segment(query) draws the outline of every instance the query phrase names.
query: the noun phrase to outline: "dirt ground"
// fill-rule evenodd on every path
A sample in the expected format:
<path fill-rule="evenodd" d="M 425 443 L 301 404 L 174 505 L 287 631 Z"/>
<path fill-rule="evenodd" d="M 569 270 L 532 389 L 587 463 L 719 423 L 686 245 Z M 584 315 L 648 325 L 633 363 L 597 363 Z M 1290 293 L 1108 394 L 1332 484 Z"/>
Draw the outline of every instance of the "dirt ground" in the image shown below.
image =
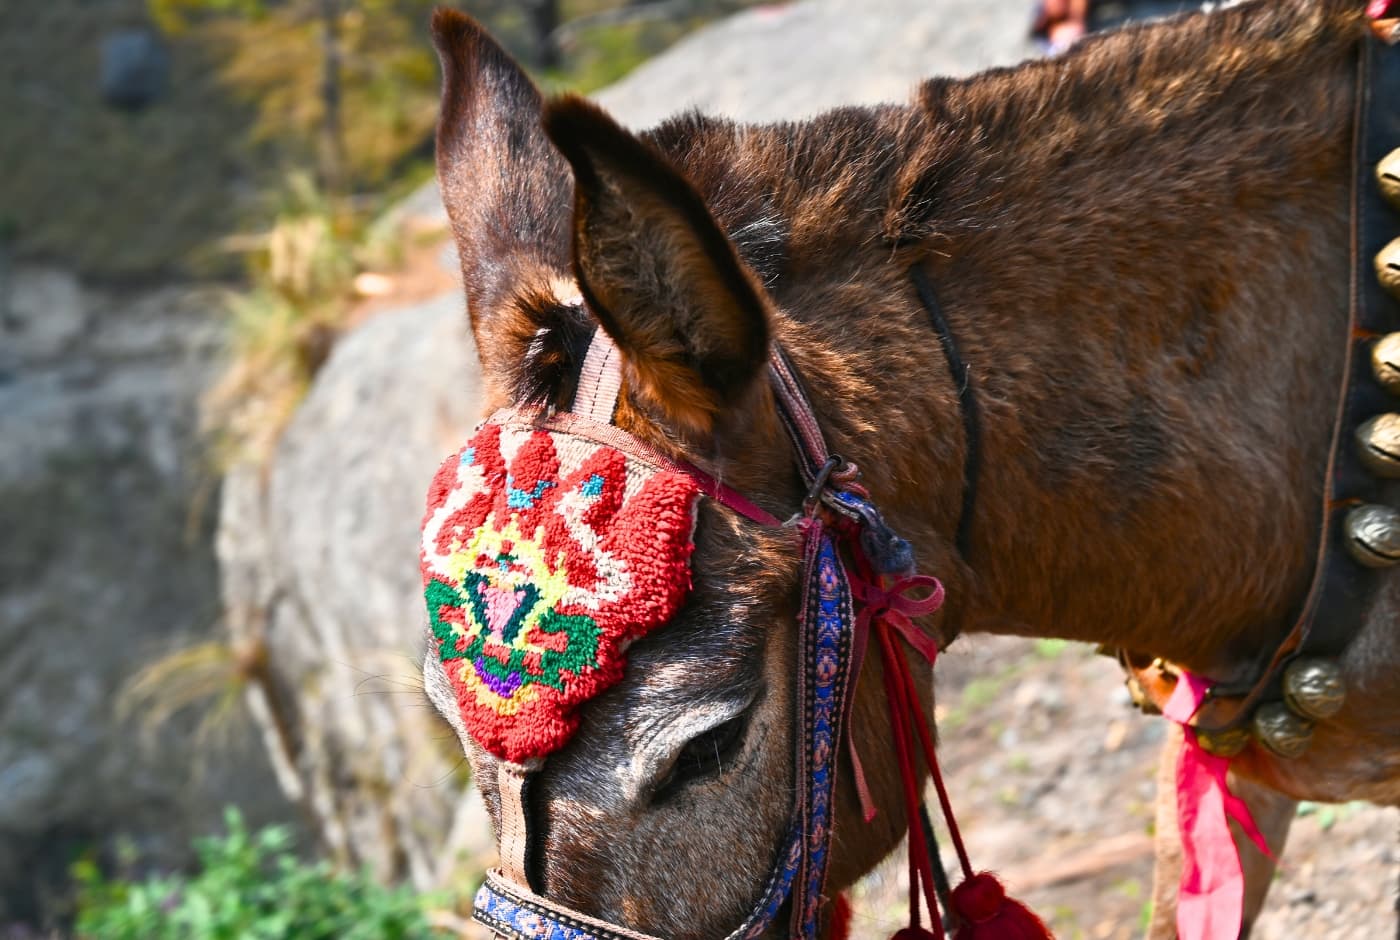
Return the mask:
<path fill-rule="evenodd" d="M 940 757 L 974 866 L 997 869 L 1014 893 L 1047 919 L 1060 940 L 1114 940 L 1141 936 L 1150 906 L 1155 761 L 1166 728 L 1162 719 L 1142 716 L 1130 706 L 1117 666 L 1084 645 L 975 636 L 959 640 L 940 661 L 937 674 Z M 1400 865 L 1400 821 L 1394 811 L 1358 804 L 1327 806 L 1302 804 L 1267 905 L 1253 937 L 1264 940 L 1396 937 L 1395 894 Z M 861 940 L 884 940 L 906 921 L 907 898 L 901 851 L 855 889 L 852 936 Z"/>

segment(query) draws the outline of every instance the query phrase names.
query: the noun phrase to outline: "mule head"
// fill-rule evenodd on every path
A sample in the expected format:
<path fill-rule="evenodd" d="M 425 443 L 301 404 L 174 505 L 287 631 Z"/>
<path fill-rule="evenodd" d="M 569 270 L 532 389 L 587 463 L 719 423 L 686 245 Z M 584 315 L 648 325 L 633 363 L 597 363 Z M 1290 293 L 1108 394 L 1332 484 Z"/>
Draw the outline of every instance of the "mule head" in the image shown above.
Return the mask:
<path fill-rule="evenodd" d="M 776 314 L 772 300 L 692 185 L 658 149 L 579 97 L 547 102 L 505 52 L 465 15 L 440 10 L 433 27 L 446 78 L 438 145 L 438 175 L 461 257 L 471 322 L 488 391 L 487 409 L 529 403 L 568 408 L 587 347 L 598 328 L 614 341 L 624 364 L 616 424 L 655 447 L 704 466 L 781 518 L 801 504 L 801 485 L 764 376 Z M 628 648 L 625 677 L 585 705 L 572 739 L 546 759 L 529 792 L 534 841 L 529 875 L 537 891 L 586 913 L 677 940 L 727 935 L 747 915 L 775 861 L 793 813 L 798 555 L 794 533 L 757 527 L 704 500 L 699 511 L 691 566 L 693 587 L 675 618 Z M 428 656 L 427 683 L 437 707 L 458 727 L 478 784 L 499 827 L 498 763 L 464 730 L 440 663 Z M 871 832 L 857 826 L 833 880 L 838 888 L 883 855 L 900 836 L 893 812 Z M 894 808 L 897 781 L 873 778 L 877 799 Z M 856 814 L 849 787 L 838 794 L 843 811 Z"/>

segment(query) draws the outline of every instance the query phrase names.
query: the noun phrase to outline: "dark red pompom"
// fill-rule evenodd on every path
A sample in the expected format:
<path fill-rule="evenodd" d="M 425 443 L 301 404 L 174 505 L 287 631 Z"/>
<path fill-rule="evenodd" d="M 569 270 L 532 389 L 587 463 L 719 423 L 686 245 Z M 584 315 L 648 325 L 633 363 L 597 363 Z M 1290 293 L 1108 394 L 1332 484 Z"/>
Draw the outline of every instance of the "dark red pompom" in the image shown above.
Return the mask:
<path fill-rule="evenodd" d="M 936 940 L 935 935 L 927 929 L 922 927 L 911 927 L 904 927 L 892 936 L 891 940 Z"/>
<path fill-rule="evenodd" d="M 1046 925 L 1022 903 L 1006 896 L 1004 888 L 991 873 L 983 872 L 972 875 L 952 891 L 952 906 L 960 923 L 953 940 L 1053 940 L 1053 936 Z"/>

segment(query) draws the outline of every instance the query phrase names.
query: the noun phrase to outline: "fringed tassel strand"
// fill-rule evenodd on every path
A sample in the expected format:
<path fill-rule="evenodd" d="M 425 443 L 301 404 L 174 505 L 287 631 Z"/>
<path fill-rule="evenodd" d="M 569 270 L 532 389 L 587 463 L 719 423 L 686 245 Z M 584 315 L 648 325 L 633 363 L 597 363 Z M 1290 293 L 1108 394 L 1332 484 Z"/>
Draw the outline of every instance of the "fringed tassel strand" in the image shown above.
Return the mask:
<path fill-rule="evenodd" d="M 911 806 L 908 794 L 918 788 L 911 753 L 914 745 L 909 726 L 913 726 L 934 786 L 965 879 L 951 892 L 956 924 L 952 940 L 1054 940 L 1046 924 L 1025 905 L 1007 896 L 1000 882 L 988 872 L 974 873 L 959 831 L 936 758 L 932 736 L 915 691 L 912 676 L 903 651 L 895 641 L 888 626 L 881 621 L 876 628 L 880 641 L 901 776 L 905 778 L 906 809 L 909 814 L 911 874 L 916 866 L 924 886 L 933 932 L 925 931 L 919 924 L 917 909 L 911 902 L 911 926 L 896 933 L 894 940 L 922 940 L 943 936 L 933 896 L 932 872 L 918 819 L 917 794 Z M 915 853 L 924 860 L 919 866 Z"/>
<path fill-rule="evenodd" d="M 894 934 L 894 940 L 944 940 L 945 936 L 939 917 L 929 857 L 918 818 L 920 802 L 916 771 L 913 764 L 914 744 L 907 722 L 910 716 L 909 704 L 903 693 L 903 684 L 899 681 L 896 662 L 892 659 L 897 649 L 885 624 L 881 622 L 874 628 L 880 644 L 885 676 L 885 688 L 896 755 L 899 767 L 908 827 L 910 925 Z M 925 909 L 929 912 L 930 930 L 921 926 L 920 907 L 921 895 Z"/>

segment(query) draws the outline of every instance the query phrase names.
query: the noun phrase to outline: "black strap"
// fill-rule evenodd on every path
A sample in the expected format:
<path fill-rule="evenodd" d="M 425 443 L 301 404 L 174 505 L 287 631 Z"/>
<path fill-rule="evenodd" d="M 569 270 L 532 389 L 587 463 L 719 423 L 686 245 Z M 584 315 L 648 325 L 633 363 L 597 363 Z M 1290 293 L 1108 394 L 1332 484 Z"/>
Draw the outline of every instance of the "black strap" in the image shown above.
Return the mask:
<path fill-rule="evenodd" d="M 522 809 L 526 827 L 525 857 L 524 862 L 527 887 L 543 897 L 545 880 L 544 876 L 543 827 L 539 825 L 536 817 L 534 795 L 539 779 L 538 773 L 532 773 L 526 778 L 522 787 L 521 798 Z"/>
<path fill-rule="evenodd" d="M 916 264 L 910 268 L 910 274 L 918 295 L 938 336 L 958 397 L 965 441 L 963 480 L 963 497 L 957 529 L 956 545 L 965 562 L 970 557 L 970 541 L 980 462 L 980 413 L 970 370 L 960 354 L 955 340 L 931 282 L 922 267 Z"/>

